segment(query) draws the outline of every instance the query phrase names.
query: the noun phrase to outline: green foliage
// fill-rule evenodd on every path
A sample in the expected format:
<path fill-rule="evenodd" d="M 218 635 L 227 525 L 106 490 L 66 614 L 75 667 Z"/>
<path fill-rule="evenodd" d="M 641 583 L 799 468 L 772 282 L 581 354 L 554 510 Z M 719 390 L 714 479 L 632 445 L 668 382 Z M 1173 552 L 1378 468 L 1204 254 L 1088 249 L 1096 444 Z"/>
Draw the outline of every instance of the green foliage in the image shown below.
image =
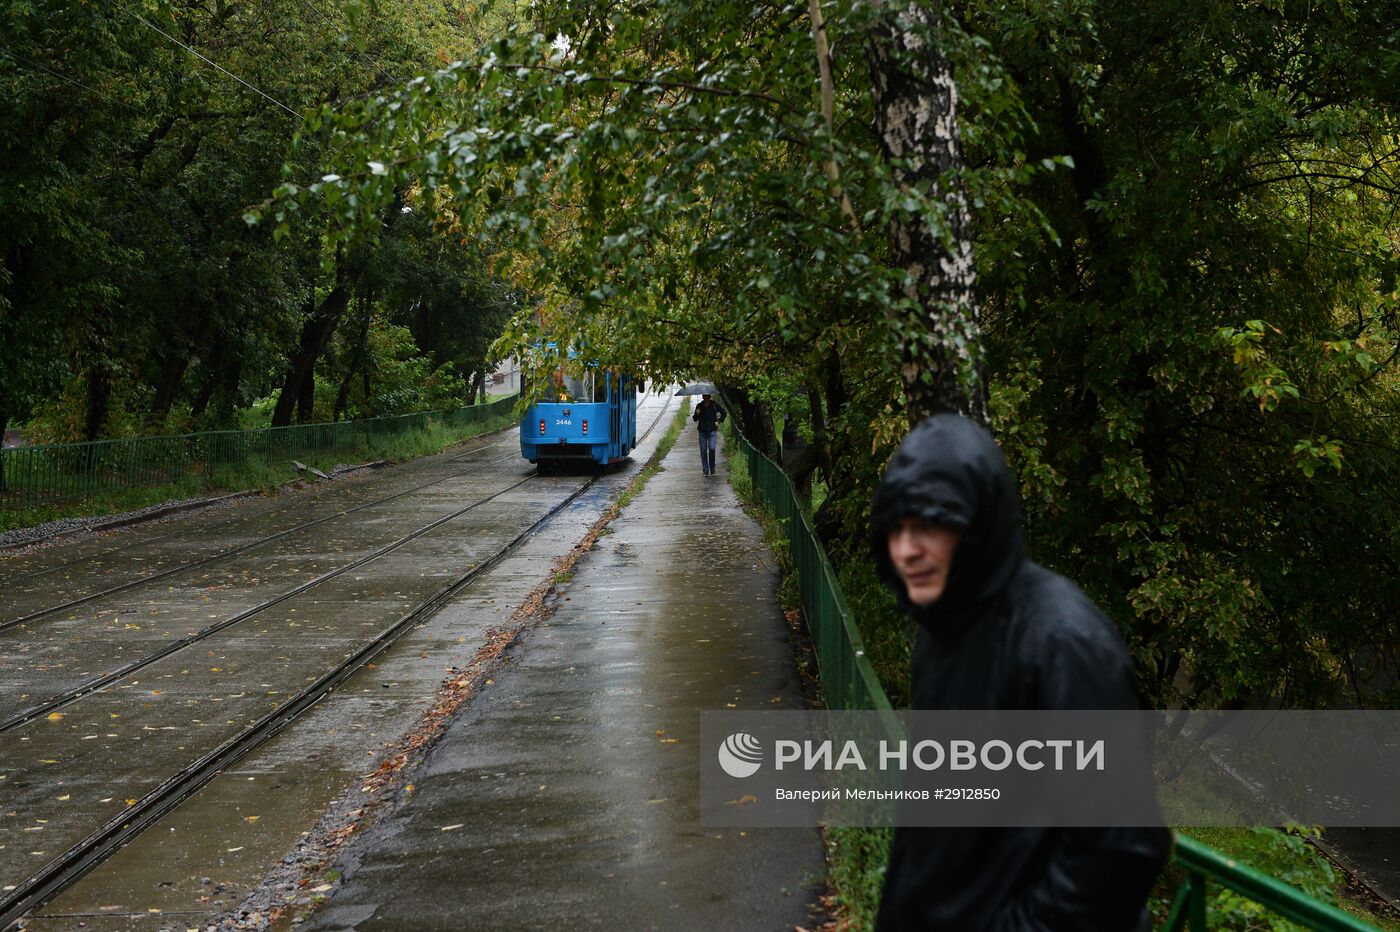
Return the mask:
<path fill-rule="evenodd" d="M 554 343 L 651 377 L 710 376 L 743 391 L 760 417 L 797 418 L 821 454 L 819 526 L 827 539 L 863 539 L 870 489 L 906 427 L 904 358 L 941 346 L 983 362 L 993 424 L 1020 479 L 1032 554 L 1078 581 L 1124 630 L 1153 703 L 1389 702 L 1397 635 L 1389 612 L 1400 593 L 1400 419 L 1396 111 L 1400 47 L 1384 6 L 1339 0 L 1322 16 L 1301 0 L 1249 5 L 1197 0 L 1166 9 L 1127 3 L 954 2 L 935 36 L 958 76 L 964 167 L 938 184 L 901 185 L 901 166 L 871 133 L 873 82 L 864 48 L 895 4 L 827 3 L 833 120 L 825 119 L 807 3 L 743 7 L 706 0 L 653 4 L 545 0 L 480 44 L 447 39 L 436 5 L 345 6 L 324 23 L 283 0 L 262 7 L 162 8 L 149 14 L 308 117 L 306 121 L 198 66 L 138 22 L 98 4 L 43 18 L 23 4 L 4 25 L 7 161 L 3 202 L 18 205 L 3 237 L 4 418 L 26 417 L 57 396 L 70 434 L 174 423 L 228 423 L 249 400 L 282 391 L 301 337 L 323 336 L 305 392 L 312 418 L 384 410 L 454 393 L 490 357 Z M 931 330 L 910 313 L 912 270 L 891 262 L 890 227 L 923 218 L 951 238 L 941 187 L 957 182 L 974 212 L 983 348 L 965 327 Z M 321 308 L 339 309 L 323 333 L 307 329 Z M 93 116 L 89 93 L 125 102 Z M 280 174 L 267 165 L 266 152 L 289 152 Z"/>
<path fill-rule="evenodd" d="M 426 393 L 442 403 L 466 395 L 454 381 L 482 371 L 509 304 L 509 291 L 492 282 L 484 252 L 460 249 L 460 237 L 434 223 L 432 212 L 392 226 L 390 242 L 344 257 L 362 273 L 352 281 L 320 229 L 325 217 L 309 210 L 287 224 L 290 239 L 244 221 L 247 206 L 263 200 L 286 172 L 308 172 L 328 156 L 324 141 L 301 118 L 303 112 L 335 108 L 418 71 L 501 25 L 500 13 L 482 10 L 470 22 L 449 2 L 430 0 L 379 6 L 371 16 L 358 0 L 309 5 L 299 0 L 273 0 L 258 5 L 13 5 L 0 23 L 0 83 L 8 102 L 0 121 L 0 201 L 7 209 L 0 254 L 0 425 L 26 421 L 33 436 L 66 440 L 239 425 L 239 409 L 277 389 L 311 311 L 343 279 L 381 319 L 413 329 L 418 354 L 431 358 L 421 377 L 452 364 L 431 386 L 370 388 L 364 409 L 397 410 L 394 400 Z"/>
<path fill-rule="evenodd" d="M 868 656 L 891 703 L 897 708 L 906 708 L 910 706 L 911 687 L 909 674 L 912 638 L 909 622 L 904 618 L 892 593 L 879 579 L 872 561 L 863 548 L 835 546 L 828 552 L 838 567 L 838 581 L 851 609 Z"/>
<path fill-rule="evenodd" d="M 1008 223 L 984 212 L 980 238 L 995 427 L 1020 477 L 1033 552 L 1084 585 L 1126 630 L 1152 701 L 1257 703 L 1276 696 L 1301 705 L 1328 702 L 1342 690 L 1365 699 L 1375 668 L 1352 665 L 1395 641 L 1386 606 L 1394 597 L 1400 442 L 1396 375 L 1385 366 L 1400 345 L 1392 200 L 1398 167 L 1393 149 L 1395 48 L 1368 39 L 1375 8 L 1344 3 L 1321 23 L 1301 3 L 1242 7 L 1203 0 L 1187 8 L 969 3 L 957 8 L 965 27 L 987 39 L 1015 78 L 1034 129 L 1026 138 L 1028 156 L 1068 154 L 1070 168 L 1020 189 L 1058 236 L 1053 242 L 1029 219 Z"/>
<path fill-rule="evenodd" d="M 825 830 L 829 882 L 834 892 L 834 904 L 839 912 L 841 928 L 851 930 L 873 929 L 882 890 L 893 833 L 891 829 L 835 827 Z"/>
<path fill-rule="evenodd" d="M 1394 109 L 1400 53 L 1378 8 L 1344 1 L 1325 18 L 1300 1 L 1254 6 L 1195 0 L 1187 7 L 969 2 L 950 5 L 939 41 L 959 77 L 965 167 L 959 177 L 974 209 L 992 421 L 1021 479 L 1032 553 L 1081 583 L 1124 629 L 1154 703 L 1326 702 L 1343 690 L 1372 702 L 1398 634 L 1386 617 L 1400 590 L 1396 527 L 1400 525 L 1400 408 L 1393 362 L 1400 340 L 1393 199 L 1400 170 Z M 859 54 L 833 60 L 833 128 L 823 120 L 806 6 L 794 3 L 747 10 L 711 2 L 593 5 L 554 0 L 482 51 L 344 113 L 325 113 L 337 169 L 318 181 L 289 183 L 263 210 L 274 218 L 324 208 L 337 219 L 335 238 L 352 243 L 409 184 L 433 194 L 470 234 L 511 249 L 513 279 L 543 299 L 511 322 L 498 350 L 519 352 L 548 339 L 662 378 L 683 374 L 722 377 L 769 411 L 803 414 L 802 397 L 823 396 L 830 496 L 818 521 L 829 539 L 862 536 L 870 489 L 905 428 L 902 359 L 910 346 L 968 339 L 963 331 L 929 332 L 908 316 L 910 269 L 892 267 L 882 230 L 944 209 L 931 190 L 905 188 L 870 134 L 872 78 Z M 827 7 L 827 30 L 839 48 L 858 48 L 883 13 L 860 2 Z"/>
<path fill-rule="evenodd" d="M 1314 827 L 1292 826 L 1285 830 L 1267 827 L 1247 828 L 1199 828 L 1188 831 L 1191 836 L 1246 866 L 1294 886 L 1309 896 L 1332 905 L 1339 905 L 1380 928 L 1391 929 L 1396 924 L 1344 900 L 1346 880 L 1309 841 L 1321 837 L 1321 831 Z M 1266 908 L 1230 890 L 1215 886 L 1208 888 L 1207 919 L 1209 927 L 1240 932 L 1293 932 L 1303 927 L 1270 913 Z M 1159 919 L 1164 918 L 1177 885 L 1184 879 L 1179 869 L 1169 868 L 1158 887 L 1152 909 Z"/>
<path fill-rule="evenodd" d="M 1333 905 L 1337 902 L 1334 886 L 1338 878 L 1331 866 L 1319 852 L 1307 844 L 1307 838 L 1321 834 L 1316 828 L 1289 832 L 1268 828 L 1246 829 L 1249 835 L 1244 838 L 1245 859 L 1251 866 L 1298 888 L 1311 897 Z M 1292 932 L 1303 927 L 1271 915 L 1265 908 L 1230 890 L 1219 890 L 1212 896 L 1208 906 L 1208 923 L 1212 928 L 1245 929 L 1261 929 L 1273 932 Z"/>

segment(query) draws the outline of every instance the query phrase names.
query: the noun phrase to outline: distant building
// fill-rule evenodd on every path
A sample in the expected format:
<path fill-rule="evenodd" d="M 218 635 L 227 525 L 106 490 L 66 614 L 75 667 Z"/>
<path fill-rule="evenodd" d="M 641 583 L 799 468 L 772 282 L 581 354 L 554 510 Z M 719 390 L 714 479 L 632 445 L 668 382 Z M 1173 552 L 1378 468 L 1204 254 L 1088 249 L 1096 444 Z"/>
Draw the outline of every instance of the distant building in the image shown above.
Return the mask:
<path fill-rule="evenodd" d="M 514 357 L 510 357 L 498 364 L 497 368 L 490 374 L 486 391 L 496 395 L 508 393 L 517 395 L 521 388 L 521 372 L 518 360 Z"/>

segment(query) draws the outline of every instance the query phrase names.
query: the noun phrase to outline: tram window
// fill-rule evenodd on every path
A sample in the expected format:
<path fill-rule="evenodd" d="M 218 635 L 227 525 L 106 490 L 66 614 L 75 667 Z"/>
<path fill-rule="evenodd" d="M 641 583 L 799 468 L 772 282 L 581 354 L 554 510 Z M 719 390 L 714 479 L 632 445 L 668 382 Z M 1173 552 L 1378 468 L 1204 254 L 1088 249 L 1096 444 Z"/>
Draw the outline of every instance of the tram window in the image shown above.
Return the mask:
<path fill-rule="evenodd" d="M 608 401 L 608 377 L 606 373 L 590 373 L 595 379 L 592 397 L 592 401 L 596 403 L 604 403 Z"/>
<path fill-rule="evenodd" d="M 563 383 L 562 373 L 556 370 L 545 376 L 540 398 L 546 402 L 555 402 L 559 401 Z"/>
<path fill-rule="evenodd" d="M 560 370 L 555 370 L 548 378 L 542 396 L 542 400 L 548 402 L 566 402 L 577 401 L 591 397 L 591 372 L 582 379 L 567 375 Z"/>

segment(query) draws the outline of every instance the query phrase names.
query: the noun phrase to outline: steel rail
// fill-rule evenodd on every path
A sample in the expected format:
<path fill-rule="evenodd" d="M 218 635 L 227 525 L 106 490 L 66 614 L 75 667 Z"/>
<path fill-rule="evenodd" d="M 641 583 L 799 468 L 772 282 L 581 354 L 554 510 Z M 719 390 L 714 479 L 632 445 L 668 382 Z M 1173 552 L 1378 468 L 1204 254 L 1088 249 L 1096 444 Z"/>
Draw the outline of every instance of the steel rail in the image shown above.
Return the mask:
<path fill-rule="evenodd" d="M 40 569 L 14 575 L 0 575 L 0 585 L 9 585 L 54 572 L 124 549 L 119 543 L 111 548 Z M 81 528 L 59 532 L 45 537 L 8 545 L 16 548 L 29 546 L 70 534 L 79 534 L 92 530 L 101 530 L 101 528 Z M 140 541 L 143 546 L 178 537 L 191 529 L 183 526 L 166 534 L 160 535 Z M 489 450 L 492 444 L 484 444 L 476 448 L 446 458 L 444 462 L 457 462 L 469 456 Z M 200 529 L 200 533 L 206 533 L 226 527 L 247 516 L 243 515 L 234 515 L 225 520 Z M 266 514 L 271 515 L 285 512 L 305 502 L 289 502 L 286 507 L 271 510 Z M 507 457 L 501 457 L 478 464 L 484 466 L 497 462 Z M 235 496 L 256 493 L 255 489 L 245 492 L 231 493 Z M 138 518 L 131 523 L 136 523 L 144 519 Z M 350 467 L 358 470 L 364 466 Z M 194 505 L 191 510 L 202 506 Z M 211 502 L 216 502 L 221 499 L 215 499 Z"/>
<path fill-rule="evenodd" d="M 0 898 L 0 928 L 4 928 L 66 888 L 110 855 L 168 814 L 220 773 L 266 742 L 384 651 L 418 623 L 439 609 L 444 603 L 496 565 L 601 479 L 595 475 L 530 525 L 488 559 L 475 566 L 419 604 L 317 681 L 235 736 L 166 779 L 118 816 L 107 822 Z M 643 436 L 648 436 L 669 408 L 669 400 Z"/>
<path fill-rule="evenodd" d="M 0 721 L 0 735 L 10 731 L 108 685 L 176 652 L 304 593 L 349 571 L 380 558 L 431 531 L 521 486 L 535 477 L 531 475 L 467 506 L 431 522 L 373 552 L 307 581 L 254 606 L 181 638 L 169 642 L 152 652 L 116 670 L 99 676 L 81 685 L 51 697 Z"/>
<path fill-rule="evenodd" d="M 268 740 L 390 646 L 417 623 L 438 609 L 442 603 L 496 564 L 545 523 L 579 497 L 598 480 L 595 476 L 544 515 L 497 553 L 430 597 L 317 681 L 248 728 L 172 776 L 37 873 L 16 885 L 16 889 L 0 900 L 0 927 L 6 926 L 37 905 L 49 899 L 163 817 L 221 772 Z"/>
<path fill-rule="evenodd" d="M 460 478 L 460 474 L 451 474 L 397 493 L 294 526 L 269 536 L 146 576 L 132 580 L 13 619 L 0 621 L 0 633 L 5 631 L 84 604 L 119 593 L 265 545 L 311 527 L 373 507 L 455 478 Z M 478 464 L 484 467 L 519 454 L 507 454 L 501 457 Z"/>

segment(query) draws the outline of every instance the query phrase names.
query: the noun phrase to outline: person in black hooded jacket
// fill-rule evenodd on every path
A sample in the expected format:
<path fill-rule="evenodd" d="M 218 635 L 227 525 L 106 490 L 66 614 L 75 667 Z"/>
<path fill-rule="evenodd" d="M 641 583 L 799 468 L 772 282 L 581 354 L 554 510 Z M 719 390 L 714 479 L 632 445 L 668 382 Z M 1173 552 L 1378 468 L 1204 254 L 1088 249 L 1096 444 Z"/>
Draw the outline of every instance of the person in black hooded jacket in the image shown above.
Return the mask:
<path fill-rule="evenodd" d="M 973 421 L 951 413 L 926 419 L 908 435 L 888 465 L 872 504 L 872 549 L 879 572 L 917 625 L 912 660 L 912 696 L 914 709 L 1016 710 L 1021 709 L 1111 710 L 1139 708 L 1131 659 L 1118 631 L 1075 584 L 1027 559 L 1021 531 L 1018 499 L 1010 469 L 990 433 Z M 1166 828 L 900 828 L 896 830 L 877 921 L 878 932 L 957 931 L 1138 932 L 1149 928 L 1145 902 L 1171 847 Z"/>

